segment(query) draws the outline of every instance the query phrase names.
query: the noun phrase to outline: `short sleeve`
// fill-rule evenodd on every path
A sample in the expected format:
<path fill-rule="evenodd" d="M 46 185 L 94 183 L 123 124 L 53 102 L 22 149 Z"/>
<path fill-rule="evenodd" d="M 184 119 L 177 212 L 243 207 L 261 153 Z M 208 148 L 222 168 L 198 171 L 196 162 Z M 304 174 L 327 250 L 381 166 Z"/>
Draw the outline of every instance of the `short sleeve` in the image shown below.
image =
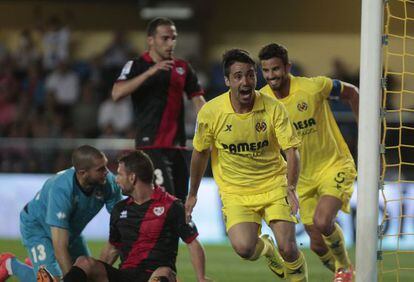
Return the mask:
<path fill-rule="evenodd" d="M 274 128 L 276 136 L 278 140 L 279 145 L 280 145 L 283 151 L 292 147 L 298 147 L 300 144 L 300 140 L 297 135 L 295 130 L 290 120 L 289 120 L 287 111 L 285 107 L 281 102 L 277 102 L 274 111 L 273 116 Z"/>
<path fill-rule="evenodd" d="M 213 121 L 206 110 L 204 106 L 198 114 L 196 123 L 195 132 L 193 140 L 193 145 L 194 149 L 200 152 L 210 148 L 213 142 Z"/>
<path fill-rule="evenodd" d="M 119 186 L 116 184 L 115 177 L 110 171 L 107 176 L 107 195 L 105 199 L 105 205 L 108 212 L 111 213 L 112 210 L 115 204 L 122 200 L 121 190 Z"/>
<path fill-rule="evenodd" d="M 136 62 L 135 62 L 132 60 L 131 60 L 127 62 L 123 67 L 120 74 L 117 79 L 117 83 L 119 81 L 123 81 L 128 80 L 135 76 L 136 76 Z"/>
<path fill-rule="evenodd" d="M 184 89 L 186 93 L 188 98 L 190 99 L 196 96 L 204 95 L 204 92 L 201 87 L 199 83 L 198 78 L 194 70 L 190 64 L 187 64 L 188 68 L 187 70 L 187 74 L 185 83 L 185 87 Z"/>
<path fill-rule="evenodd" d="M 72 196 L 70 190 L 65 189 L 61 186 L 54 186 L 50 188 L 48 196 L 48 202 L 46 216 L 46 223 L 49 225 L 61 228 L 68 229 L 69 227 L 69 218 L 71 214 L 73 208 L 72 201 Z"/>
<path fill-rule="evenodd" d="M 185 221 L 185 210 L 183 205 L 180 200 L 175 200 L 171 208 L 171 217 L 175 219 L 176 223 L 175 224 L 178 235 L 186 244 L 190 243 L 198 236 L 198 232 L 196 227 L 194 223 L 192 222 L 191 222 L 187 224 Z"/>
<path fill-rule="evenodd" d="M 341 92 L 343 87 L 342 83 L 338 80 L 329 78 L 324 76 L 319 76 L 312 79 L 313 81 L 316 85 L 317 89 L 316 93 L 323 99 L 325 99 L 332 95 L 333 96 L 339 96 Z"/>

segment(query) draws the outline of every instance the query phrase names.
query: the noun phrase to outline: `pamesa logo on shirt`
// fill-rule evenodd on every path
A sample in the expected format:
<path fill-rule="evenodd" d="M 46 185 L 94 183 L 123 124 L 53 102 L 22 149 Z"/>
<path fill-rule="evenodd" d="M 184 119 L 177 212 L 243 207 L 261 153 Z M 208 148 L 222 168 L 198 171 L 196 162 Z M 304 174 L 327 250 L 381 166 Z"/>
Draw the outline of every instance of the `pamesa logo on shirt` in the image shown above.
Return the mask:
<path fill-rule="evenodd" d="M 228 149 L 230 153 L 238 153 L 243 152 L 256 151 L 261 149 L 262 148 L 269 146 L 269 142 L 268 140 L 265 140 L 256 142 L 248 143 L 244 143 L 230 144 L 226 144 L 222 143 L 223 149 Z"/>

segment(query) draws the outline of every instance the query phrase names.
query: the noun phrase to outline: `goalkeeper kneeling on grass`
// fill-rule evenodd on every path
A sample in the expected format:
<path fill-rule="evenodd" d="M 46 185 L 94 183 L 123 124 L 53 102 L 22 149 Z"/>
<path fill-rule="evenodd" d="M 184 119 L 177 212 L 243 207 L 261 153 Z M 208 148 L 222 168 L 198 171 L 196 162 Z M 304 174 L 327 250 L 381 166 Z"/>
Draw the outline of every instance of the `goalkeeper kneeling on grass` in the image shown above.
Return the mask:
<path fill-rule="evenodd" d="M 22 241 L 29 255 L 32 266 L 21 262 L 10 253 L 4 253 L 0 255 L 0 282 L 5 281 L 12 275 L 25 282 L 36 282 L 36 273 L 42 265 L 55 277 L 60 278 L 69 270 L 76 258 L 83 255 L 89 255 L 89 251 L 81 234 L 86 225 L 91 221 L 104 205 L 109 212 L 117 202 L 121 200 L 121 191 L 115 181 L 115 176 L 107 170 L 107 158 L 102 152 L 92 146 L 84 145 L 74 150 L 72 157 L 73 167 L 60 172 L 46 181 L 42 188 L 35 196 L 33 200 L 26 204 L 20 214 L 20 226 Z"/>

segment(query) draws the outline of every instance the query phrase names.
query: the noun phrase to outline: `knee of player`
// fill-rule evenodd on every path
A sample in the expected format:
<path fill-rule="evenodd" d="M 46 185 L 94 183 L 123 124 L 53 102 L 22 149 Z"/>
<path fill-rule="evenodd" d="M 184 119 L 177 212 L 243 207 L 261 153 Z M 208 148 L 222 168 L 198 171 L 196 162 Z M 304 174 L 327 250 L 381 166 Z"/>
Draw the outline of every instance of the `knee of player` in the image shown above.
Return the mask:
<path fill-rule="evenodd" d="M 74 266 L 76 266 L 82 269 L 86 274 L 90 274 L 93 269 L 94 268 L 96 263 L 94 259 L 90 257 L 85 256 L 81 256 L 77 258 L 74 264 Z"/>
<path fill-rule="evenodd" d="M 311 239 L 310 245 L 310 249 L 315 253 L 320 256 L 324 255 L 327 251 L 327 247 L 325 245 L 323 241 L 321 242 Z"/>
<path fill-rule="evenodd" d="M 254 254 L 255 250 L 255 245 L 251 245 L 240 243 L 237 244 L 232 246 L 234 249 L 239 256 L 245 259 L 249 259 Z"/>
<path fill-rule="evenodd" d="M 313 219 L 313 222 L 316 229 L 318 229 L 319 232 L 325 235 L 330 234 L 332 230 L 334 225 L 334 221 L 331 218 L 327 217 L 320 217 L 322 216 L 316 217 L 316 215 Z"/>
<path fill-rule="evenodd" d="M 290 241 L 283 244 L 281 244 L 278 246 L 279 252 L 283 259 L 287 260 L 288 261 L 292 261 L 298 258 L 298 249 L 295 241 Z"/>

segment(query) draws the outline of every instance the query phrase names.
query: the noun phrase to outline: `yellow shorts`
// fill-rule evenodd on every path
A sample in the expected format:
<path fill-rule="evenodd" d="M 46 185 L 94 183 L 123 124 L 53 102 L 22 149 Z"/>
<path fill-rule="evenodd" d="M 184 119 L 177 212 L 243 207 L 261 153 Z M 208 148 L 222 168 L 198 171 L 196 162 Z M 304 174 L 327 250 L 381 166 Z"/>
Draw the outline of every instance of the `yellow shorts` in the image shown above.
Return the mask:
<path fill-rule="evenodd" d="M 342 205 L 341 210 L 347 213 L 350 213 L 350 200 L 354 189 L 353 186 L 357 173 L 353 164 L 348 164 L 340 166 L 334 166 L 321 173 L 319 177 L 307 181 L 302 179 L 299 180 L 298 187 L 298 191 L 300 210 L 300 214 L 301 222 L 306 225 L 312 225 L 314 213 L 320 197 L 327 195 L 335 197 L 342 201 Z"/>
<path fill-rule="evenodd" d="M 223 205 L 222 210 L 227 232 L 235 224 L 246 222 L 253 222 L 261 224 L 263 218 L 268 225 L 271 220 L 282 220 L 297 223 L 296 217 L 292 215 L 290 206 L 287 202 L 286 197 L 280 197 L 280 191 L 272 190 L 267 192 L 259 194 L 251 195 L 221 194 L 222 203 Z M 277 189 L 286 189 L 281 187 Z"/>

